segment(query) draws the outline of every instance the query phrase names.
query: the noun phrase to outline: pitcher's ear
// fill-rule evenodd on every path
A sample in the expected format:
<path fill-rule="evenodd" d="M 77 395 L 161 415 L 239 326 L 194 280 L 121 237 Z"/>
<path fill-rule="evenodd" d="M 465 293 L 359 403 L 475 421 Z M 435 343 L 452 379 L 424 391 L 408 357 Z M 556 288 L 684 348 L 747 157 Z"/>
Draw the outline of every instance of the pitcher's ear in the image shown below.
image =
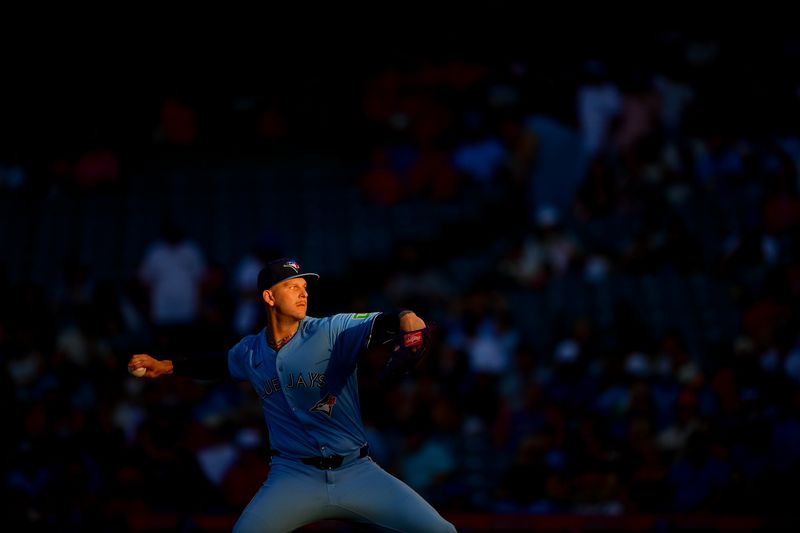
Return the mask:
<path fill-rule="evenodd" d="M 274 305 L 275 301 L 273 296 L 270 290 L 269 289 L 262 291 L 262 298 L 263 302 L 270 306 Z"/>

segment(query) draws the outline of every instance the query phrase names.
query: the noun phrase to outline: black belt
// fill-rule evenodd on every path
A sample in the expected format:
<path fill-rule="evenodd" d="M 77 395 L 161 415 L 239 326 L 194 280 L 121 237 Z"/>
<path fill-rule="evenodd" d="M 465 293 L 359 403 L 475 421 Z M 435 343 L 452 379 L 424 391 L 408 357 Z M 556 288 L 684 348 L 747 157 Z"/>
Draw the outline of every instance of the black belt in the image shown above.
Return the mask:
<path fill-rule="evenodd" d="M 321 470 L 330 470 L 338 468 L 343 464 L 344 460 L 351 456 L 334 455 L 327 456 L 319 456 L 300 458 L 300 461 L 305 464 L 313 466 Z M 369 455 L 369 445 L 363 445 L 359 451 L 358 458 L 363 458 Z M 277 450 L 270 450 L 270 456 L 279 456 L 282 454 Z"/>

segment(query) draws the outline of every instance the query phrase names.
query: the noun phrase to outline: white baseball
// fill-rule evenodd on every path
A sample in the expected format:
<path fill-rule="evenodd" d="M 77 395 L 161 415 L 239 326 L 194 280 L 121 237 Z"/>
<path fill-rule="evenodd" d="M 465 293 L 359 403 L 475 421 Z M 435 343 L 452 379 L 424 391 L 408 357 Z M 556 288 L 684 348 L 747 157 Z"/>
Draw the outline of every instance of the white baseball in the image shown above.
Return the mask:
<path fill-rule="evenodd" d="M 138 378 L 140 378 L 144 376 L 146 372 L 146 368 L 142 367 L 140 367 L 129 371 L 132 375 Z"/>

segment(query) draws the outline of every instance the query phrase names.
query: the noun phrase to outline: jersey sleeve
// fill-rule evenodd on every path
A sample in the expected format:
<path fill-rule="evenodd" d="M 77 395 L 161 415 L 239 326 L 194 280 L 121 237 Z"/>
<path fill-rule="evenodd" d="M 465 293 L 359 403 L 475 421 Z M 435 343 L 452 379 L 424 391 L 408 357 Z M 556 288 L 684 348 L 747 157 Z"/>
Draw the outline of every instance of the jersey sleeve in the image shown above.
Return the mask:
<path fill-rule="evenodd" d="M 154 245 L 150 245 L 146 251 L 142 262 L 138 271 L 138 276 L 139 280 L 146 284 L 152 284 L 155 277 L 156 262 L 155 258 L 158 248 Z"/>
<path fill-rule="evenodd" d="M 352 369 L 356 364 L 361 354 L 366 350 L 371 334 L 375 319 L 380 313 L 375 312 L 371 313 L 340 314 L 333 316 L 331 322 L 331 340 L 333 348 L 333 356 L 339 365 L 347 369 Z"/>

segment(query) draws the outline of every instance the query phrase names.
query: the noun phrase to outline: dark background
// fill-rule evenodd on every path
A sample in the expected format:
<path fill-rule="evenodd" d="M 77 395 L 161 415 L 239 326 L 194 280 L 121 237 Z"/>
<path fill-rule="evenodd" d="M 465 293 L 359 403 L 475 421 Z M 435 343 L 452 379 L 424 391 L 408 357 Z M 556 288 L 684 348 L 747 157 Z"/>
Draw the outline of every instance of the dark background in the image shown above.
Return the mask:
<path fill-rule="evenodd" d="M 517 528 L 642 530 L 753 529 L 796 522 L 790 488 L 800 465 L 798 294 L 800 287 L 798 168 L 800 161 L 800 38 L 778 17 L 742 16 L 734 23 L 686 16 L 576 11 L 560 18 L 499 4 L 427 8 L 399 5 L 350 14 L 331 7 L 273 9 L 210 22 L 169 14 L 137 26 L 138 14 L 93 13 L 89 25 L 51 15 L 45 27 L 6 33 L 0 94 L 0 356 L 8 436 L 2 441 L 5 504 L 15 531 L 227 530 L 267 473 L 268 437 L 252 392 L 244 386 L 173 379 L 139 382 L 124 372 L 130 354 L 225 350 L 243 335 L 233 319 L 249 297 L 235 283 L 246 258 L 290 255 L 323 277 L 311 290 L 310 315 L 410 307 L 441 328 L 428 357 L 409 379 L 388 387 L 375 384 L 381 360 L 366 359 L 360 369 L 364 414 L 374 455 L 385 468 L 410 483 L 462 530 Z M 185 324 L 162 324 L 150 314 L 148 290 L 138 271 L 166 221 L 173 223 L 205 259 L 197 314 Z M 587 129 L 577 102 L 582 90 L 606 83 L 619 98 L 596 151 L 581 148 Z M 666 79 L 691 94 L 678 115 L 668 115 Z"/>

